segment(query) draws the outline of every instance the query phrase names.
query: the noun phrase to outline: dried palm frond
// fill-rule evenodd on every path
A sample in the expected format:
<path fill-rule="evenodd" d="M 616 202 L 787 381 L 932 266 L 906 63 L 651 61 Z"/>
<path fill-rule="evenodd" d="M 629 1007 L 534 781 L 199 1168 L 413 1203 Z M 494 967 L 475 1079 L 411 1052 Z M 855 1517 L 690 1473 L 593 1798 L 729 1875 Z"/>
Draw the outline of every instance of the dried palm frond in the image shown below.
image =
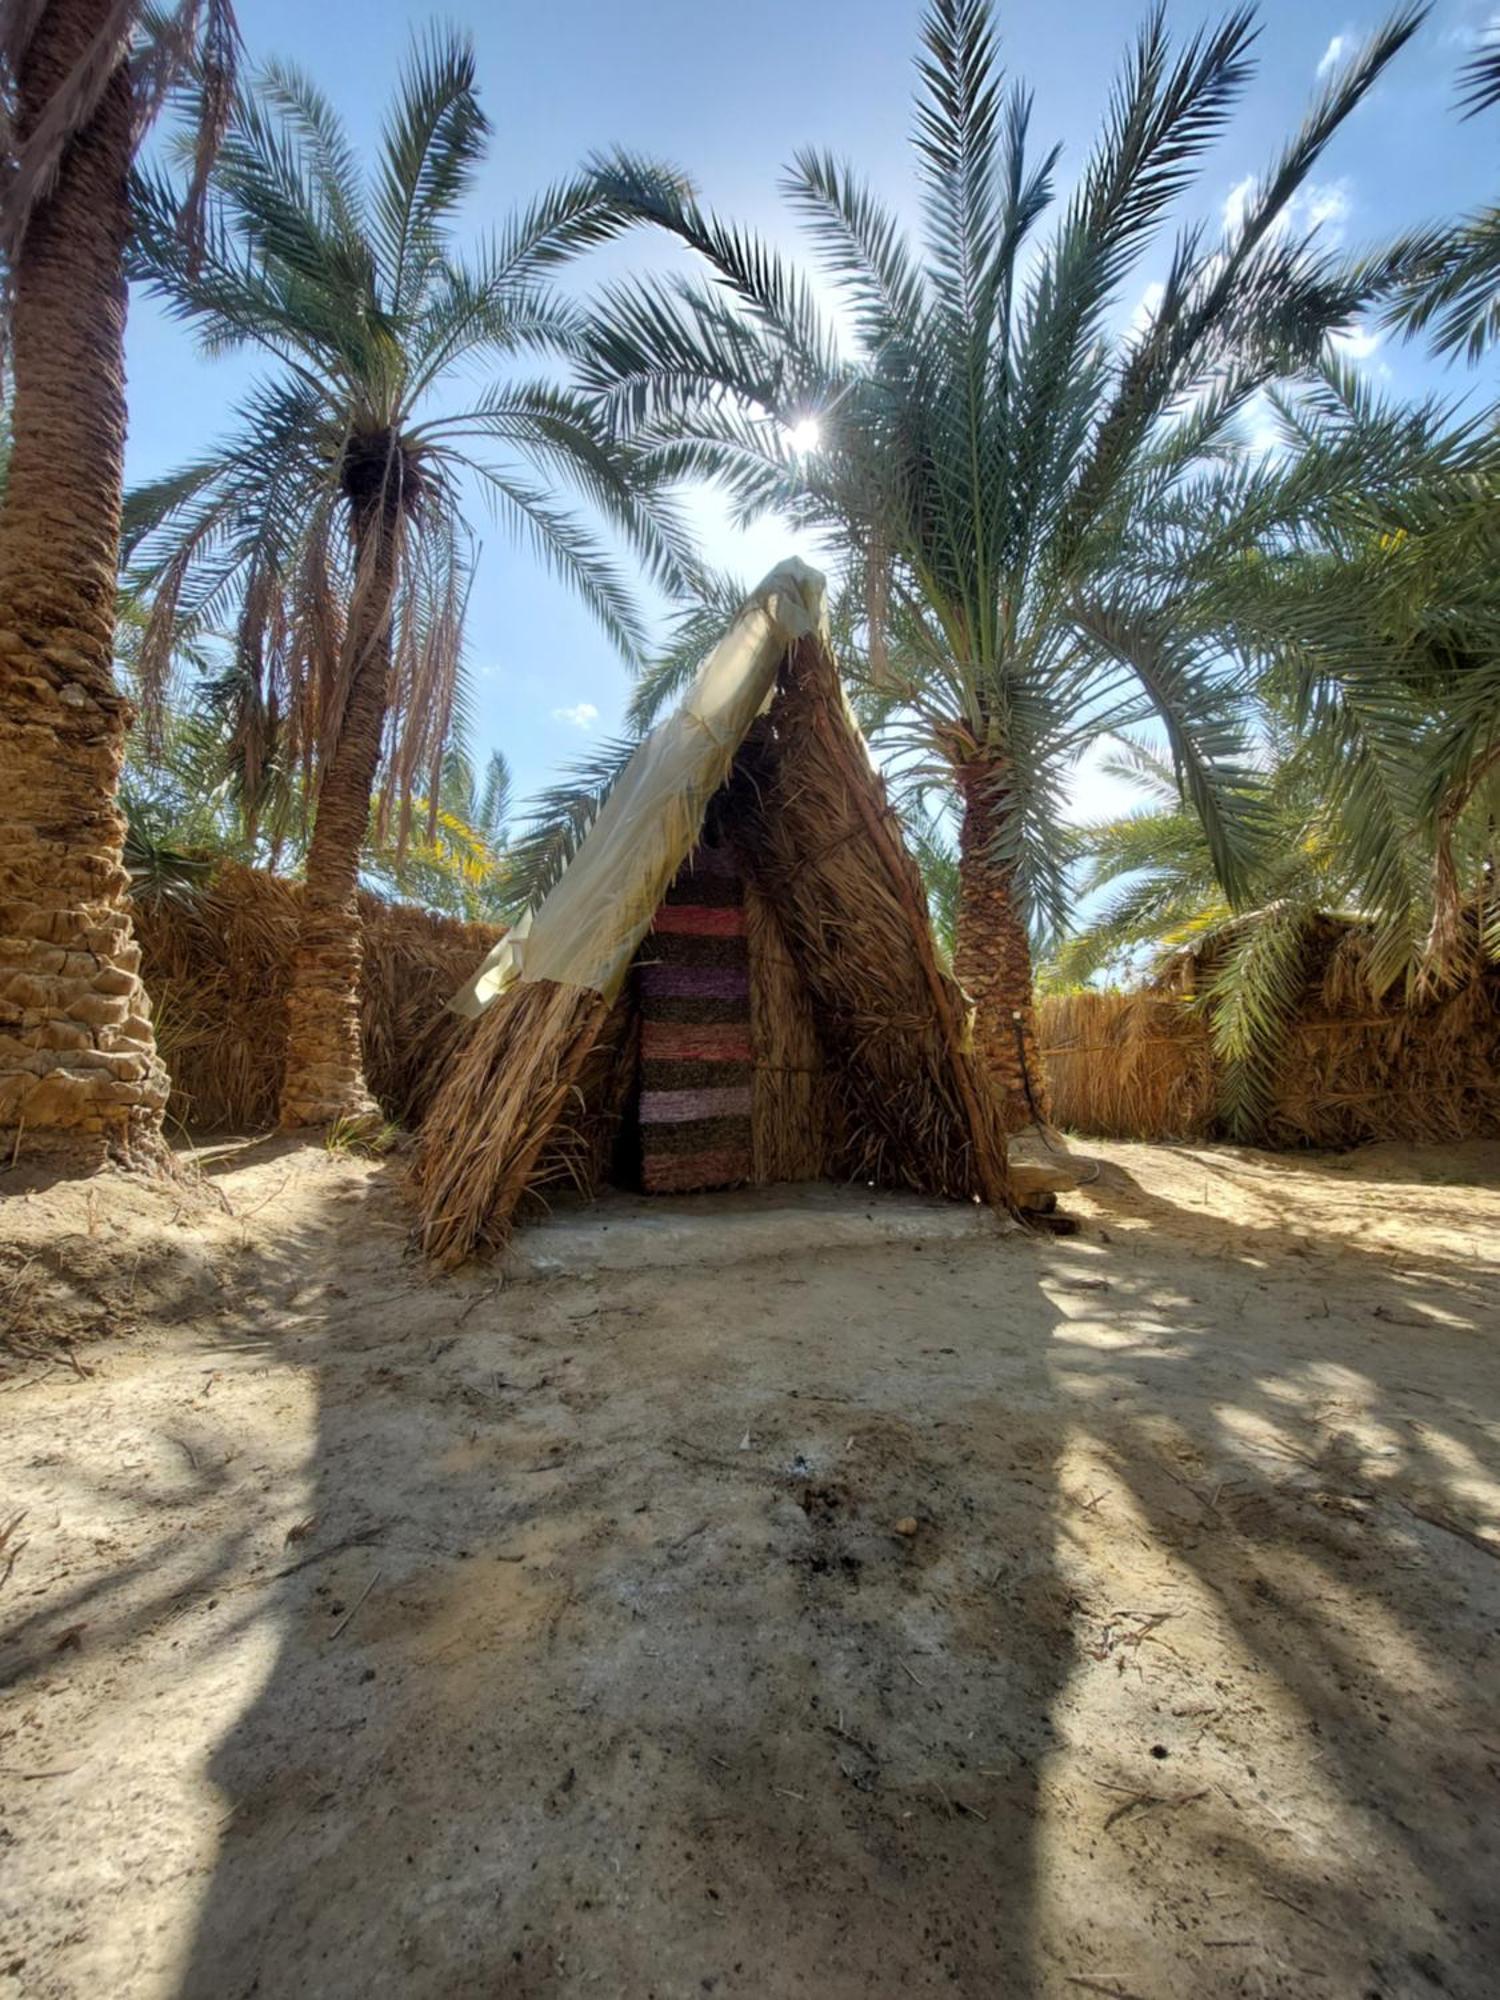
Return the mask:
<path fill-rule="evenodd" d="M 231 0 L 181 0 L 165 8 L 146 5 L 142 0 L 114 0 L 93 36 L 22 136 L 10 121 L 20 79 L 48 0 L 10 0 L 0 27 L 0 107 L 5 107 L 0 146 L 7 167 L 0 202 L 0 251 L 13 269 L 33 213 L 50 193 L 68 146 L 89 125 L 121 65 L 133 59 L 138 139 L 155 119 L 174 87 L 187 100 L 195 123 L 193 170 L 175 222 L 190 253 L 200 237 L 208 179 L 228 123 L 241 44 Z"/>

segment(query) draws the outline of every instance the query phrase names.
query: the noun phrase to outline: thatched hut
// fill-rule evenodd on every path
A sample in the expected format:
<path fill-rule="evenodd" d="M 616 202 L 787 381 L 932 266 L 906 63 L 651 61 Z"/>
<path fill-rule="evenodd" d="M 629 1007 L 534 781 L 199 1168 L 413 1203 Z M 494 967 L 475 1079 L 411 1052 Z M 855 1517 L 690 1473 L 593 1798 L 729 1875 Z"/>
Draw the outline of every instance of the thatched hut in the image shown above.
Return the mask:
<path fill-rule="evenodd" d="M 445 1263 L 504 1244 L 522 1198 L 568 1182 L 588 1192 L 610 1183 L 661 1193 L 821 1178 L 853 1179 L 1006 1205 L 1005 1147 L 997 1110 L 966 1047 L 964 1000 L 937 957 L 920 878 L 844 696 L 823 626 L 823 579 L 795 562 L 772 572 L 704 663 L 681 709 L 639 745 L 559 882 L 533 918 L 499 945 L 454 1004 L 477 1018 L 423 1124 L 415 1178 L 424 1244 Z"/>

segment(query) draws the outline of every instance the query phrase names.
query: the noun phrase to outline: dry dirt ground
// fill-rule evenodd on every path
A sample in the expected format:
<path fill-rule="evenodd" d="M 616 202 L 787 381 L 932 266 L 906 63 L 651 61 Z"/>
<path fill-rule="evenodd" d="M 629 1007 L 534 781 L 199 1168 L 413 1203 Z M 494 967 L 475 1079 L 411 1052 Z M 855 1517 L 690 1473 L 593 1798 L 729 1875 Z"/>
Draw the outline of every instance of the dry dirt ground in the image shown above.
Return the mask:
<path fill-rule="evenodd" d="M 226 1153 L 175 1194 L 117 1178 L 71 1189 L 0 1179 L 0 1318 L 13 1348 L 0 1408 L 4 1471 L 0 1603 L 0 1992 L 33 2000 L 265 1996 L 856 1996 L 1485 1996 L 1500 1989 L 1500 1147 L 1306 1161 L 1219 1150 L 1100 1145 L 1079 1236 L 897 1246 L 496 1288 L 490 1272 L 434 1279 L 408 1256 L 397 1166 L 266 1145 Z"/>

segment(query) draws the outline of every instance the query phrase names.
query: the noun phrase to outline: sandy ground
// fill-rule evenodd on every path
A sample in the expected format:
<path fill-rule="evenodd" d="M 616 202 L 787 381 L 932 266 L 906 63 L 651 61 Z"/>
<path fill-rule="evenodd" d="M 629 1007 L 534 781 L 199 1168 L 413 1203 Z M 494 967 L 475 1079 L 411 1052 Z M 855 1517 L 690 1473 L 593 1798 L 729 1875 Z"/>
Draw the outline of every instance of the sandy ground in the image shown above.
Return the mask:
<path fill-rule="evenodd" d="M 489 1272 L 434 1280 L 408 1256 L 397 1166 L 263 1146 L 228 1154 L 176 1194 L 117 1179 L 69 1190 L 0 1180 L 0 1321 L 16 1348 L 0 1402 L 7 1549 L 0 1553 L 0 1994 L 60 1996 L 824 1996 L 948 1992 L 969 1996 L 1493 1996 L 1500 1985 L 1500 1148 L 1296 1161 L 1220 1150 L 1100 1146 L 1079 1235 L 834 1250 L 709 1269 L 615 1271 L 497 1290 Z"/>

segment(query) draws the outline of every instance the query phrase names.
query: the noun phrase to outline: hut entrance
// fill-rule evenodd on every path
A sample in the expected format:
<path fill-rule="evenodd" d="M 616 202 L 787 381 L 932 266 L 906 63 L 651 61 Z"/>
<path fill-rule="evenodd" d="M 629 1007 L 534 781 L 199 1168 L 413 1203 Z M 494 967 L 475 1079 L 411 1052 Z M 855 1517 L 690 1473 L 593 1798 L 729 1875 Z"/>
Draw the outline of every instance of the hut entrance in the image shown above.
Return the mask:
<path fill-rule="evenodd" d="M 640 1021 L 639 1086 L 634 1098 L 640 1131 L 641 1185 L 646 1193 L 663 1194 L 741 1186 L 753 1179 L 752 1118 L 753 1058 L 744 872 L 729 840 L 718 829 L 704 838 L 674 878 L 633 967 Z"/>

